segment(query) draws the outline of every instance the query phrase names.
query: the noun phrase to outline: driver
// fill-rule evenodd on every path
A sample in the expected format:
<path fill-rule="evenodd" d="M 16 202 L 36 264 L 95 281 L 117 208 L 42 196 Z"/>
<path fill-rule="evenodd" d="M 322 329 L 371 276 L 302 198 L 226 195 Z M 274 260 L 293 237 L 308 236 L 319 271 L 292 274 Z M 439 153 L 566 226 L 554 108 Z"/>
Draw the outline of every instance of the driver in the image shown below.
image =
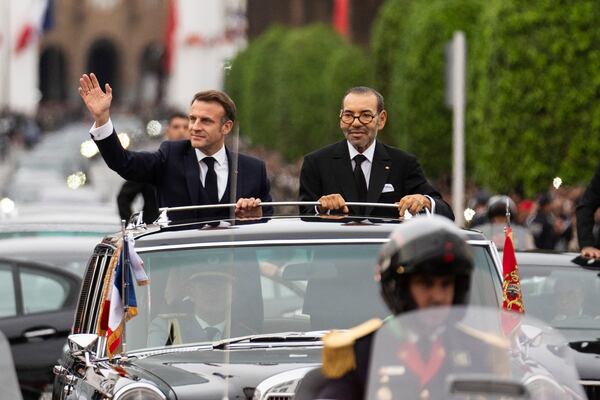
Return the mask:
<path fill-rule="evenodd" d="M 583 312 L 584 296 L 584 292 L 585 284 L 582 280 L 572 276 L 563 276 L 562 279 L 557 279 L 554 288 L 555 295 L 554 298 L 556 312 L 552 320 L 552 323 L 557 323 L 561 321 L 575 319 L 583 319 L 592 318 Z"/>
<path fill-rule="evenodd" d="M 216 341 L 229 336 L 229 326 L 232 291 L 233 276 L 227 273 L 215 271 L 201 271 L 193 274 L 180 284 L 178 293 L 183 296 L 180 300 L 176 299 L 174 295 L 165 296 L 168 305 L 178 312 L 158 316 L 150 323 L 148 345 L 153 346 L 210 341 Z M 177 279 L 181 279 L 180 275 Z"/>
<path fill-rule="evenodd" d="M 381 295 L 392 313 L 396 315 L 412 310 L 466 303 L 473 266 L 472 255 L 469 247 L 460 235 L 460 231 L 448 220 L 441 217 L 433 216 L 418 218 L 403 224 L 392 233 L 389 242 L 382 246 L 377 266 L 376 276 L 381 286 Z M 319 399 L 363 399 L 369 374 L 369 363 L 374 332 L 382 326 L 383 322 L 375 319 L 345 332 L 332 332 L 324 337 L 323 363 L 322 372 L 328 379 L 318 396 Z M 432 328 L 428 334 L 416 334 L 412 346 L 419 351 L 422 366 L 438 365 L 447 361 L 443 349 L 435 344 L 441 333 Z M 424 382 L 428 376 L 420 376 L 416 368 L 412 369 L 408 359 L 406 371 L 411 371 Z M 435 375 L 435 371 L 421 371 L 426 375 Z M 429 392 L 424 389 L 419 395 L 427 397 Z"/>

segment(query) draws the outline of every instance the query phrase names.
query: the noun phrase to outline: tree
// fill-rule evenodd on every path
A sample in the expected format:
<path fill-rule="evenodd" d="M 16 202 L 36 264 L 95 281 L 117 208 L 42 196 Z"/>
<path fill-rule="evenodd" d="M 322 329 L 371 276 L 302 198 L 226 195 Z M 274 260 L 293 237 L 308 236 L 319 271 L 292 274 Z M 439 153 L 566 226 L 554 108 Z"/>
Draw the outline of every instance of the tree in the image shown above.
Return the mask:
<path fill-rule="evenodd" d="M 474 95 L 470 104 L 472 112 L 469 119 L 469 147 L 473 173 L 476 180 L 498 191 L 506 192 L 520 184 L 528 195 L 545 190 L 555 176 L 560 176 L 565 183 L 582 183 L 589 179 L 600 157 L 600 137 L 597 133 L 600 125 L 600 31 L 596 26 L 600 16 L 600 3 L 594 0 L 582 0 L 575 2 L 563 2 L 502 0 L 491 3 L 483 14 L 477 44 L 472 54 L 473 61 Z"/>

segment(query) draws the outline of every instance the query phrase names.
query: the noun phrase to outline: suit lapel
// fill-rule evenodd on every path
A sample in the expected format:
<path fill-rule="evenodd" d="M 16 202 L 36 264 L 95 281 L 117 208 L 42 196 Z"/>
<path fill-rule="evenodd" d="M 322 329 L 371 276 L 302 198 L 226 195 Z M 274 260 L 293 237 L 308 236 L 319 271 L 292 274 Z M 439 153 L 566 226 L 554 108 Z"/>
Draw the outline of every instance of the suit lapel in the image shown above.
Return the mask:
<path fill-rule="evenodd" d="M 391 167 L 391 159 L 388 152 L 381 143 L 377 142 L 373 158 L 373 162 L 371 168 L 368 193 L 367 196 L 367 202 L 378 202 L 384 186 L 388 179 Z M 366 210 L 368 215 L 373 207 L 370 207 Z"/>
<path fill-rule="evenodd" d="M 227 156 L 228 170 L 228 177 L 227 182 L 224 193 L 221 199 L 220 198 L 220 203 L 235 203 L 237 199 L 234 199 L 240 191 L 241 188 L 237 187 L 236 190 L 237 193 L 232 193 L 231 186 L 234 181 L 233 178 L 235 175 L 237 178 L 238 170 L 234 171 L 233 158 L 238 154 L 230 152 L 228 148 L 225 146 Z M 242 180 L 237 179 L 238 186 Z"/>
<path fill-rule="evenodd" d="M 199 204 L 200 178 L 200 170 L 197 157 L 194 148 L 190 145 L 188 150 L 184 156 L 184 171 L 187 184 L 188 193 L 191 201 L 191 205 L 195 205 Z"/>
<path fill-rule="evenodd" d="M 343 140 L 335 146 L 332 155 L 333 172 L 336 178 L 338 185 L 342 192 L 341 194 L 346 201 L 357 201 L 358 195 L 351 165 L 350 157 L 347 145 L 347 141 Z"/>

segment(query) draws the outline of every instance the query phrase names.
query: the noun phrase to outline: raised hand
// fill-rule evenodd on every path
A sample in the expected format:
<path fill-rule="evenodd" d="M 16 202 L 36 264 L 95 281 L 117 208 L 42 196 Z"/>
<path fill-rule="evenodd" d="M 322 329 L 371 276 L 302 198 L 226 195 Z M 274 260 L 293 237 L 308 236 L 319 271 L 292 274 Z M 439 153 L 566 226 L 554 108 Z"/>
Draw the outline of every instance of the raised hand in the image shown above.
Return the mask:
<path fill-rule="evenodd" d="M 97 127 L 103 125 L 108 122 L 110 116 L 109 112 L 112 99 L 112 89 L 109 84 L 105 84 L 105 92 L 101 88 L 97 78 L 92 72 L 89 76 L 87 74 L 83 74 L 79 81 L 80 86 L 79 86 L 78 91 L 86 106 L 94 118 Z"/>

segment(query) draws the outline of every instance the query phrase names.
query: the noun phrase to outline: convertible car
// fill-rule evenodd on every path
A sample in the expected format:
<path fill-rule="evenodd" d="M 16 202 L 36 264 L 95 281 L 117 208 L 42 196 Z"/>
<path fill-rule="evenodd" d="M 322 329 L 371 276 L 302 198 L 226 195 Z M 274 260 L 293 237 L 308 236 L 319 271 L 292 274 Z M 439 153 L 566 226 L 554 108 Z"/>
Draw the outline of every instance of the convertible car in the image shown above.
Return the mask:
<path fill-rule="evenodd" d="M 399 222 L 329 217 L 275 217 L 253 221 L 234 220 L 181 224 L 131 225 L 125 234 L 131 236 L 135 250 L 143 262 L 149 284 L 142 286 L 130 285 L 122 297 L 130 299 L 133 291 L 137 310 L 119 336 L 114 331 L 104 332 L 102 326 L 107 289 L 115 281 L 111 277 L 119 260 L 115 258 L 122 239 L 122 233 L 107 236 L 96 247 L 86 272 L 76 311 L 68 349 L 55 369 L 54 399 L 216 399 L 291 399 L 304 375 L 320 364 L 323 333 L 333 329 L 346 329 L 374 317 L 385 317 L 387 313 L 374 278 L 374 267 L 379 249 Z M 463 235 L 473 249 L 476 265 L 470 297 L 470 303 L 498 308 L 502 298 L 499 257 L 494 246 L 480 233 L 464 230 Z"/>

